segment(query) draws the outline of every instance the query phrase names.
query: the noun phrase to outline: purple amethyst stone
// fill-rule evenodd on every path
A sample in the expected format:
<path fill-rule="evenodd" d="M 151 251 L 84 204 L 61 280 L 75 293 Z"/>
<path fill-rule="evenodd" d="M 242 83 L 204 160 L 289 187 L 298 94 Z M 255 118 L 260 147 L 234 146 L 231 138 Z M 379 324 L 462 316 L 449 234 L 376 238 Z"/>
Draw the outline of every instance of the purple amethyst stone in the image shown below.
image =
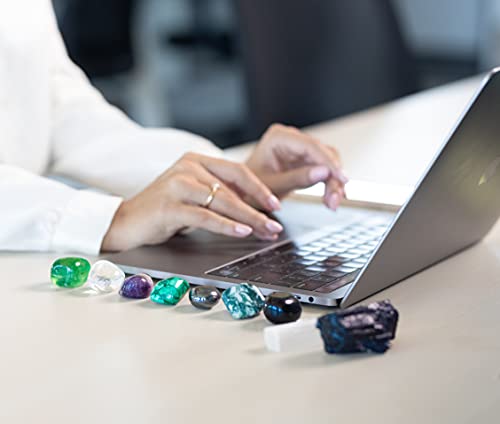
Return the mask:
<path fill-rule="evenodd" d="M 119 293 L 123 297 L 135 299 L 143 299 L 149 297 L 154 287 L 154 283 L 150 276 L 143 274 L 138 274 L 129 277 L 125 279 Z"/>

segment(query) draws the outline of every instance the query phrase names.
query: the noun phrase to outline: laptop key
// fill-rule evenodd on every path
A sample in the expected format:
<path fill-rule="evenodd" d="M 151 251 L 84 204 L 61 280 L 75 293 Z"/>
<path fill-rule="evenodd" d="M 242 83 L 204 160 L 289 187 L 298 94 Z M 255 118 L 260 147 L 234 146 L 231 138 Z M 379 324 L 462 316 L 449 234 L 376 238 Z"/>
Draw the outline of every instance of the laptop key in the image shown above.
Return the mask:
<path fill-rule="evenodd" d="M 294 252 L 294 253 L 301 257 L 305 257 L 310 255 L 314 253 L 313 252 L 305 250 L 298 250 Z"/>
<path fill-rule="evenodd" d="M 346 252 L 346 253 L 351 254 L 356 254 L 358 256 L 362 255 L 368 252 L 367 250 L 357 247 L 352 249 L 351 249 Z"/>
<path fill-rule="evenodd" d="M 333 256 L 329 256 L 326 260 L 325 258 L 325 262 L 328 262 L 332 264 L 336 263 L 338 265 L 346 261 L 348 261 L 349 260 L 340 255 L 331 255 Z"/>
<path fill-rule="evenodd" d="M 338 255 L 340 259 L 349 260 L 355 259 L 356 258 L 360 256 L 359 254 L 353 253 L 352 254 L 348 251 L 344 253 Z"/>
<path fill-rule="evenodd" d="M 272 283 L 272 285 L 280 286 L 285 287 L 291 287 L 292 284 L 290 282 L 286 282 L 288 281 L 281 279 L 283 280 L 279 280 Z"/>
<path fill-rule="evenodd" d="M 354 273 L 349 274 L 335 280 L 325 285 L 318 287 L 318 288 L 314 290 L 319 293 L 330 293 L 337 289 L 338 289 L 354 281 L 358 274 L 358 272 L 354 272 Z"/>
<path fill-rule="evenodd" d="M 293 275 L 288 275 L 281 278 L 280 282 L 289 286 L 291 286 L 300 283 L 310 277 L 307 277 L 302 275 L 292 274 Z"/>
<path fill-rule="evenodd" d="M 359 258 L 357 258 L 352 261 L 353 262 L 357 263 L 362 264 L 364 265 L 368 260 L 367 258 L 361 257 Z"/>
<path fill-rule="evenodd" d="M 329 276 L 333 278 L 338 278 L 342 277 L 347 274 L 346 273 L 338 271 L 332 270 L 330 270 L 326 272 L 322 275 L 325 275 Z"/>
<path fill-rule="evenodd" d="M 304 260 L 298 260 L 293 262 L 294 264 L 303 265 L 304 267 L 312 265 L 316 263 L 318 261 L 313 261 L 302 259 Z"/>
<path fill-rule="evenodd" d="M 322 286 L 323 286 L 329 282 L 327 281 L 312 279 L 311 279 L 302 282 L 298 284 L 293 287 L 295 289 L 305 290 L 312 291 L 316 290 Z"/>
<path fill-rule="evenodd" d="M 295 263 L 288 263 L 290 264 L 285 264 L 281 266 L 280 271 L 283 272 L 284 275 L 287 275 L 296 272 L 305 268 L 305 267 L 306 266 Z"/>
<path fill-rule="evenodd" d="M 319 273 L 327 271 L 327 268 L 315 265 L 311 266 L 308 267 L 304 269 L 307 271 L 309 271 Z"/>
<path fill-rule="evenodd" d="M 312 271 L 305 269 L 292 274 L 295 276 L 299 276 L 304 278 L 302 279 L 305 279 L 316 275 L 320 272 L 314 271 Z"/>
<path fill-rule="evenodd" d="M 303 245 L 305 246 L 300 246 L 300 250 L 305 251 L 314 252 L 312 253 L 319 251 L 323 249 L 321 247 L 317 247 L 309 245 Z"/>
<path fill-rule="evenodd" d="M 266 271 L 262 272 L 262 273 L 249 278 L 250 281 L 264 283 L 269 284 L 273 284 L 277 281 L 281 280 L 283 276 L 281 273 Z"/>
<path fill-rule="evenodd" d="M 335 246 L 332 246 L 325 249 L 325 250 L 329 252 L 336 253 L 342 253 L 346 251 L 348 249 Z"/>
<path fill-rule="evenodd" d="M 321 261 L 325 259 L 325 258 L 326 257 L 322 256 L 311 255 L 304 258 L 305 260 L 310 261 L 316 262 Z"/>
<path fill-rule="evenodd" d="M 322 241 L 318 241 L 310 243 L 311 246 L 323 248 L 329 247 L 331 243 L 326 243 Z"/>
<path fill-rule="evenodd" d="M 247 280 L 254 276 L 256 276 L 259 271 L 258 269 L 254 268 L 248 268 L 250 269 L 246 269 L 236 272 L 234 272 L 226 277 L 231 278 L 242 280 Z M 260 268 L 260 267 L 261 266 L 257 267 Z"/>
<path fill-rule="evenodd" d="M 358 270 L 356 268 L 348 267 L 342 265 L 334 268 L 332 269 L 335 271 L 337 271 L 347 273 L 351 273 Z"/>
<path fill-rule="evenodd" d="M 352 261 L 351 262 L 347 262 L 342 265 L 345 267 L 350 267 L 355 269 L 359 269 L 363 268 L 365 264 L 360 263 Z"/>
<path fill-rule="evenodd" d="M 324 260 L 326 261 L 318 262 L 314 265 L 326 268 L 327 270 L 332 269 L 342 264 L 342 262 L 334 260 Z"/>
<path fill-rule="evenodd" d="M 313 277 L 312 276 L 312 280 L 319 281 L 329 282 L 338 277 L 333 277 L 330 275 L 326 273 L 320 273 L 322 274 L 318 274 Z"/>

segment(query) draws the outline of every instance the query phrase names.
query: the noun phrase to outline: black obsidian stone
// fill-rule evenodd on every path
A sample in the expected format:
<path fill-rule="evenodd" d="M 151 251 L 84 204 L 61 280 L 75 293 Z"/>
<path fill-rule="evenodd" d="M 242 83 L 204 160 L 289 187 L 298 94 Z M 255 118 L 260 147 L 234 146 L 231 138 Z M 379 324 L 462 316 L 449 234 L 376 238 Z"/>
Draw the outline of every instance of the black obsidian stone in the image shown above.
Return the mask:
<path fill-rule="evenodd" d="M 196 286 L 191 289 L 189 293 L 189 299 L 192 305 L 200 309 L 210 309 L 216 305 L 221 299 L 221 295 L 219 291 L 216 287 L 206 285 L 204 286 Z"/>
<path fill-rule="evenodd" d="M 317 327 L 320 331 L 323 339 L 326 353 L 354 353 L 365 352 L 384 353 L 389 349 L 391 340 L 395 338 L 396 329 L 399 315 L 397 311 L 387 299 L 386 301 L 372 303 L 367 306 L 357 306 L 341 311 L 325 315 L 319 318 L 317 322 Z"/>
<path fill-rule="evenodd" d="M 301 317 L 302 309 L 300 302 L 292 294 L 281 292 L 274 292 L 267 297 L 263 308 L 264 314 L 268 320 L 274 324 L 279 324 L 297 321 Z"/>

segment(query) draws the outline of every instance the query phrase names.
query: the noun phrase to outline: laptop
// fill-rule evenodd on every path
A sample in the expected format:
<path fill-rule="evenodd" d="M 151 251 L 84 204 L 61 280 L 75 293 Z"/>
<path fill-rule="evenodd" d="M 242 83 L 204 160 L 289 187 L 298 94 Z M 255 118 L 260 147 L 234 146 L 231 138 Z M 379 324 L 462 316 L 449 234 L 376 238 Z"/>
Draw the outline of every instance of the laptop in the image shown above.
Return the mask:
<path fill-rule="evenodd" d="M 108 257 L 130 274 L 144 272 L 155 278 L 166 278 L 174 275 L 183 277 L 193 284 L 208 284 L 223 289 L 244 282 L 255 284 L 265 294 L 277 291 L 289 292 L 305 303 L 336 307 L 347 307 L 479 242 L 495 224 L 500 214 L 500 68 L 496 68 L 486 77 L 447 140 L 434 158 L 409 198 L 398 212 L 392 212 L 342 207 L 336 215 L 319 204 L 288 201 L 276 218 L 284 224 L 285 230 L 278 241 L 272 243 L 249 239 L 233 239 L 200 231 L 182 236 L 177 236 L 160 246 L 145 246 Z"/>

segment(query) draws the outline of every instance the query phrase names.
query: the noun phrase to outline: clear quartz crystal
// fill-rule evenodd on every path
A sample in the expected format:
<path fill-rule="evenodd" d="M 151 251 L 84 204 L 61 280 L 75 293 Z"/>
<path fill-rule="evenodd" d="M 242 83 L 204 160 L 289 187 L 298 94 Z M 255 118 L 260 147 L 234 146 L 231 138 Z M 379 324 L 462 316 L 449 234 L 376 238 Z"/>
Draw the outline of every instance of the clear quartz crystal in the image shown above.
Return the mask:
<path fill-rule="evenodd" d="M 109 292 L 118 289 L 122 284 L 125 278 L 125 274 L 117 265 L 105 260 L 100 260 L 92 266 L 88 279 L 89 286 L 94 290 L 100 292 Z"/>

